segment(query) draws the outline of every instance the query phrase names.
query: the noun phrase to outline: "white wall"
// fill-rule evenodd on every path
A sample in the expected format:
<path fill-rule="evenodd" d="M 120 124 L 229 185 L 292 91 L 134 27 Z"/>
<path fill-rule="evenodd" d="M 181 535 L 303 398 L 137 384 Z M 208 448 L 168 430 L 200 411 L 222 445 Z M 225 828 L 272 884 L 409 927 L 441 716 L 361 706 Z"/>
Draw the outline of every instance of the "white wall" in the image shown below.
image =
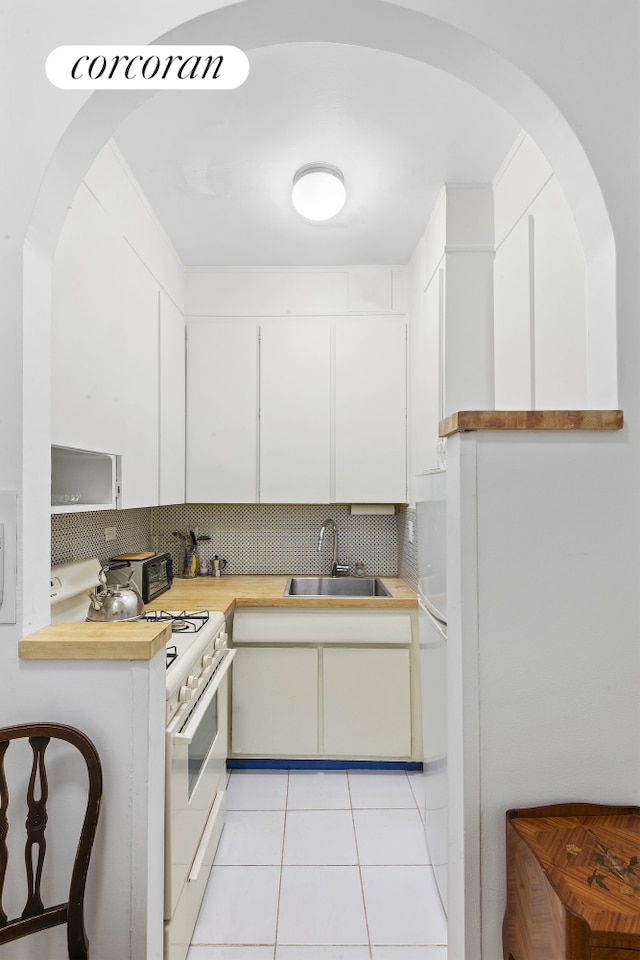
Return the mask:
<path fill-rule="evenodd" d="M 548 162 L 528 135 L 521 134 L 494 180 L 496 231 L 496 249 L 494 271 L 495 319 L 495 404 L 497 409 L 581 409 L 591 406 L 587 382 L 588 362 L 588 332 L 586 302 L 586 263 L 575 221 L 559 183 Z"/>
<path fill-rule="evenodd" d="M 235 317 L 258 316 L 262 317 L 366 315 L 370 314 L 391 315 L 404 314 L 406 307 L 406 267 L 389 265 L 355 266 L 290 267 L 187 267 L 185 274 L 185 313 L 190 317 Z"/>
<path fill-rule="evenodd" d="M 118 958 L 160 960 L 162 951 L 164 790 L 164 720 L 165 664 L 162 652 L 150 662 L 20 660 L 11 679 L 17 688 L 31 691 L 22 706 L 12 708 L 12 723 L 49 720 L 67 723 L 87 732 L 97 748 L 103 771 L 103 802 L 88 877 L 85 905 L 85 922 L 92 960 L 114 960 Z M 46 905 L 63 901 L 68 894 L 69 873 L 60 868 L 72 864 L 86 802 L 84 763 L 61 761 L 53 743 L 45 756 L 51 792 L 42 888 Z M 26 792 L 11 789 L 9 812 L 10 835 L 15 835 L 14 856 L 10 859 L 7 877 L 11 906 L 18 909 L 9 916 L 19 916 L 26 901 L 26 880 L 24 866 L 24 821 L 21 810 Z M 0 947 L 1 960 L 64 960 L 67 956 L 65 926 L 60 926 Z M 28 776 L 30 760 L 23 756 L 22 774 Z M 65 803 L 61 805 L 57 788 L 60 784 Z M 78 771 L 77 780 L 69 774 Z"/>
<path fill-rule="evenodd" d="M 634 572 L 636 506 L 630 512 L 627 500 L 628 480 L 619 468 L 625 457 L 626 439 L 622 432 L 465 432 L 448 439 L 448 626 L 450 685 L 451 892 L 467 897 L 466 917 L 458 924 L 458 910 L 450 915 L 450 956 L 474 960 L 501 957 L 501 927 L 505 901 L 505 810 L 545 803 L 577 801 L 638 804 L 640 800 L 639 738 L 636 712 L 640 645 L 624 643 L 629 623 L 637 623 L 640 607 Z"/>

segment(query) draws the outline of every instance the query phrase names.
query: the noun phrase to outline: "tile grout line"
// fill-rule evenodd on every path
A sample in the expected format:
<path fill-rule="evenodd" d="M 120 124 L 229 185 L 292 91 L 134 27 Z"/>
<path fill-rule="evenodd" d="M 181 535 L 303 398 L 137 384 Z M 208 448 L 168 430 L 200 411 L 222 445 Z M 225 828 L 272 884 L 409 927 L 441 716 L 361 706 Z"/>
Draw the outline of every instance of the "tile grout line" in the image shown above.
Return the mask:
<path fill-rule="evenodd" d="M 354 835 L 354 840 L 356 851 L 357 864 L 362 898 L 364 915 L 367 935 L 369 955 L 370 960 L 373 958 L 373 949 L 371 939 L 366 901 L 363 883 L 359 849 L 354 815 L 353 800 L 351 792 L 351 783 L 349 773 L 347 770 L 347 785 L 349 796 L 351 814 L 351 818 Z"/>
<path fill-rule="evenodd" d="M 287 773 L 287 784 L 285 793 L 284 814 L 283 830 L 281 851 L 280 864 L 280 870 L 276 911 L 276 922 L 274 934 L 273 956 L 273 960 L 276 960 L 278 941 L 278 935 L 280 915 L 280 909 L 284 859 L 284 852 L 286 832 L 288 808 L 288 804 L 290 781 L 290 770 Z"/>

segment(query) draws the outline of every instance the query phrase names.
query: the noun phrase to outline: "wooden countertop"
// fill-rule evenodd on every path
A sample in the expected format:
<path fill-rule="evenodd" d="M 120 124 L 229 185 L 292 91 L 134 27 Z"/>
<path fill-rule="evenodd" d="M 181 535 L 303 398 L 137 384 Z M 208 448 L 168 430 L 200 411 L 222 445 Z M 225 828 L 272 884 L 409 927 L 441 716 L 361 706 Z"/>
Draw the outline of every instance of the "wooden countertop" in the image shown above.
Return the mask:
<path fill-rule="evenodd" d="M 446 437 L 459 432 L 485 430 L 618 430 L 623 427 L 623 410 L 523 410 L 511 411 L 495 410 L 491 411 L 474 410 L 470 411 L 458 411 L 439 422 L 439 437 Z"/>
<path fill-rule="evenodd" d="M 51 624 L 22 639 L 18 646 L 20 659 L 88 660 L 150 660 L 171 639 L 171 629 L 169 623 L 150 623 L 141 621 L 101 623 L 86 622 L 57 623 Z"/>
<path fill-rule="evenodd" d="M 207 609 L 221 612 L 226 616 L 239 606 L 320 607 L 388 608 L 417 608 L 417 595 L 402 579 L 395 577 L 380 578 L 393 596 L 389 597 L 283 597 L 288 576 L 262 576 L 257 575 L 174 579 L 171 589 L 146 606 L 146 610 L 198 610 Z M 19 641 L 19 655 L 20 659 L 91 660 L 150 660 L 171 638 L 170 624 L 134 621 L 117 623 L 80 622 L 51 624 Z"/>
<path fill-rule="evenodd" d="M 172 588 L 147 605 L 147 609 L 187 610 L 207 609 L 222 612 L 226 616 L 238 606 L 256 606 L 346 608 L 417 608 L 417 596 L 404 580 L 396 577 L 379 577 L 390 592 L 392 597 L 283 597 L 288 577 L 283 575 L 224 576 L 218 577 L 198 577 L 191 579 L 174 579 Z"/>

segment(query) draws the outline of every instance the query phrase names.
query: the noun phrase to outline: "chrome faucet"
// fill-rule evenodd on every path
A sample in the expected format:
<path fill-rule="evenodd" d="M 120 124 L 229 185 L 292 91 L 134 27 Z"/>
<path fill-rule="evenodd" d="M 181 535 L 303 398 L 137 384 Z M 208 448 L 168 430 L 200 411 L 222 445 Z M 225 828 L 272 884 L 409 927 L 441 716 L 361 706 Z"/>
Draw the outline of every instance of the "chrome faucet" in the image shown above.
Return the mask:
<path fill-rule="evenodd" d="M 342 565 L 337 563 L 338 549 L 338 530 L 334 520 L 328 517 L 321 526 L 318 541 L 318 552 L 321 552 L 324 541 L 324 537 L 328 527 L 331 527 L 333 534 L 333 545 L 331 571 L 331 577 L 336 577 L 341 573 L 347 573 L 349 568 L 348 565 Z"/>

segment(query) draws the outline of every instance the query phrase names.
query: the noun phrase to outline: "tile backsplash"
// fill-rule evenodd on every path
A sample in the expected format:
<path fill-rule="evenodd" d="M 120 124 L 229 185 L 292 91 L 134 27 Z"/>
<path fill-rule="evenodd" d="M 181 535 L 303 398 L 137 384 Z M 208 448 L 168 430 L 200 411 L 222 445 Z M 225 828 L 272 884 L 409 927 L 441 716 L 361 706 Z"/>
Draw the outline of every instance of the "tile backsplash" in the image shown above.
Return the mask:
<path fill-rule="evenodd" d="M 150 540 L 151 532 L 151 508 L 140 509 L 93 511 L 55 514 L 51 518 L 51 566 L 96 556 L 101 562 L 106 562 L 109 558 L 122 552 L 152 549 Z M 105 541 L 105 528 L 116 528 L 116 539 L 112 541 Z"/>
<path fill-rule="evenodd" d="M 410 583 L 416 582 L 415 543 L 409 542 L 409 519 L 415 521 L 415 511 L 405 507 L 398 507 L 395 515 L 351 515 L 349 505 L 185 504 L 134 510 L 118 510 L 57 514 L 51 520 L 51 565 L 96 556 L 103 562 L 120 552 L 149 549 L 171 552 L 176 570 L 181 570 L 182 544 L 172 533 L 194 529 L 213 538 L 200 546 L 201 559 L 211 559 L 215 554 L 228 560 L 226 574 L 329 574 L 331 559 L 331 544 L 326 542 L 320 554 L 317 549 L 319 529 L 327 517 L 333 518 L 339 530 L 339 562 L 363 561 L 367 573 L 374 575 L 400 575 Z M 105 542 L 106 527 L 116 527 L 116 540 Z"/>
<path fill-rule="evenodd" d="M 362 560 L 368 573 L 393 575 L 397 572 L 397 538 L 395 516 L 351 516 L 348 505 L 280 505 L 246 504 L 237 505 L 183 504 L 153 510 L 153 536 L 158 549 L 170 551 L 179 570 L 182 556 L 181 543 L 172 532 L 197 529 L 198 533 L 211 536 L 211 540 L 200 545 L 200 557 L 205 560 L 217 555 L 227 560 L 226 574 L 330 574 L 332 540 L 328 537 L 320 554 L 317 549 L 319 532 L 324 519 L 332 517 L 339 531 L 339 561 L 351 563 Z"/>

